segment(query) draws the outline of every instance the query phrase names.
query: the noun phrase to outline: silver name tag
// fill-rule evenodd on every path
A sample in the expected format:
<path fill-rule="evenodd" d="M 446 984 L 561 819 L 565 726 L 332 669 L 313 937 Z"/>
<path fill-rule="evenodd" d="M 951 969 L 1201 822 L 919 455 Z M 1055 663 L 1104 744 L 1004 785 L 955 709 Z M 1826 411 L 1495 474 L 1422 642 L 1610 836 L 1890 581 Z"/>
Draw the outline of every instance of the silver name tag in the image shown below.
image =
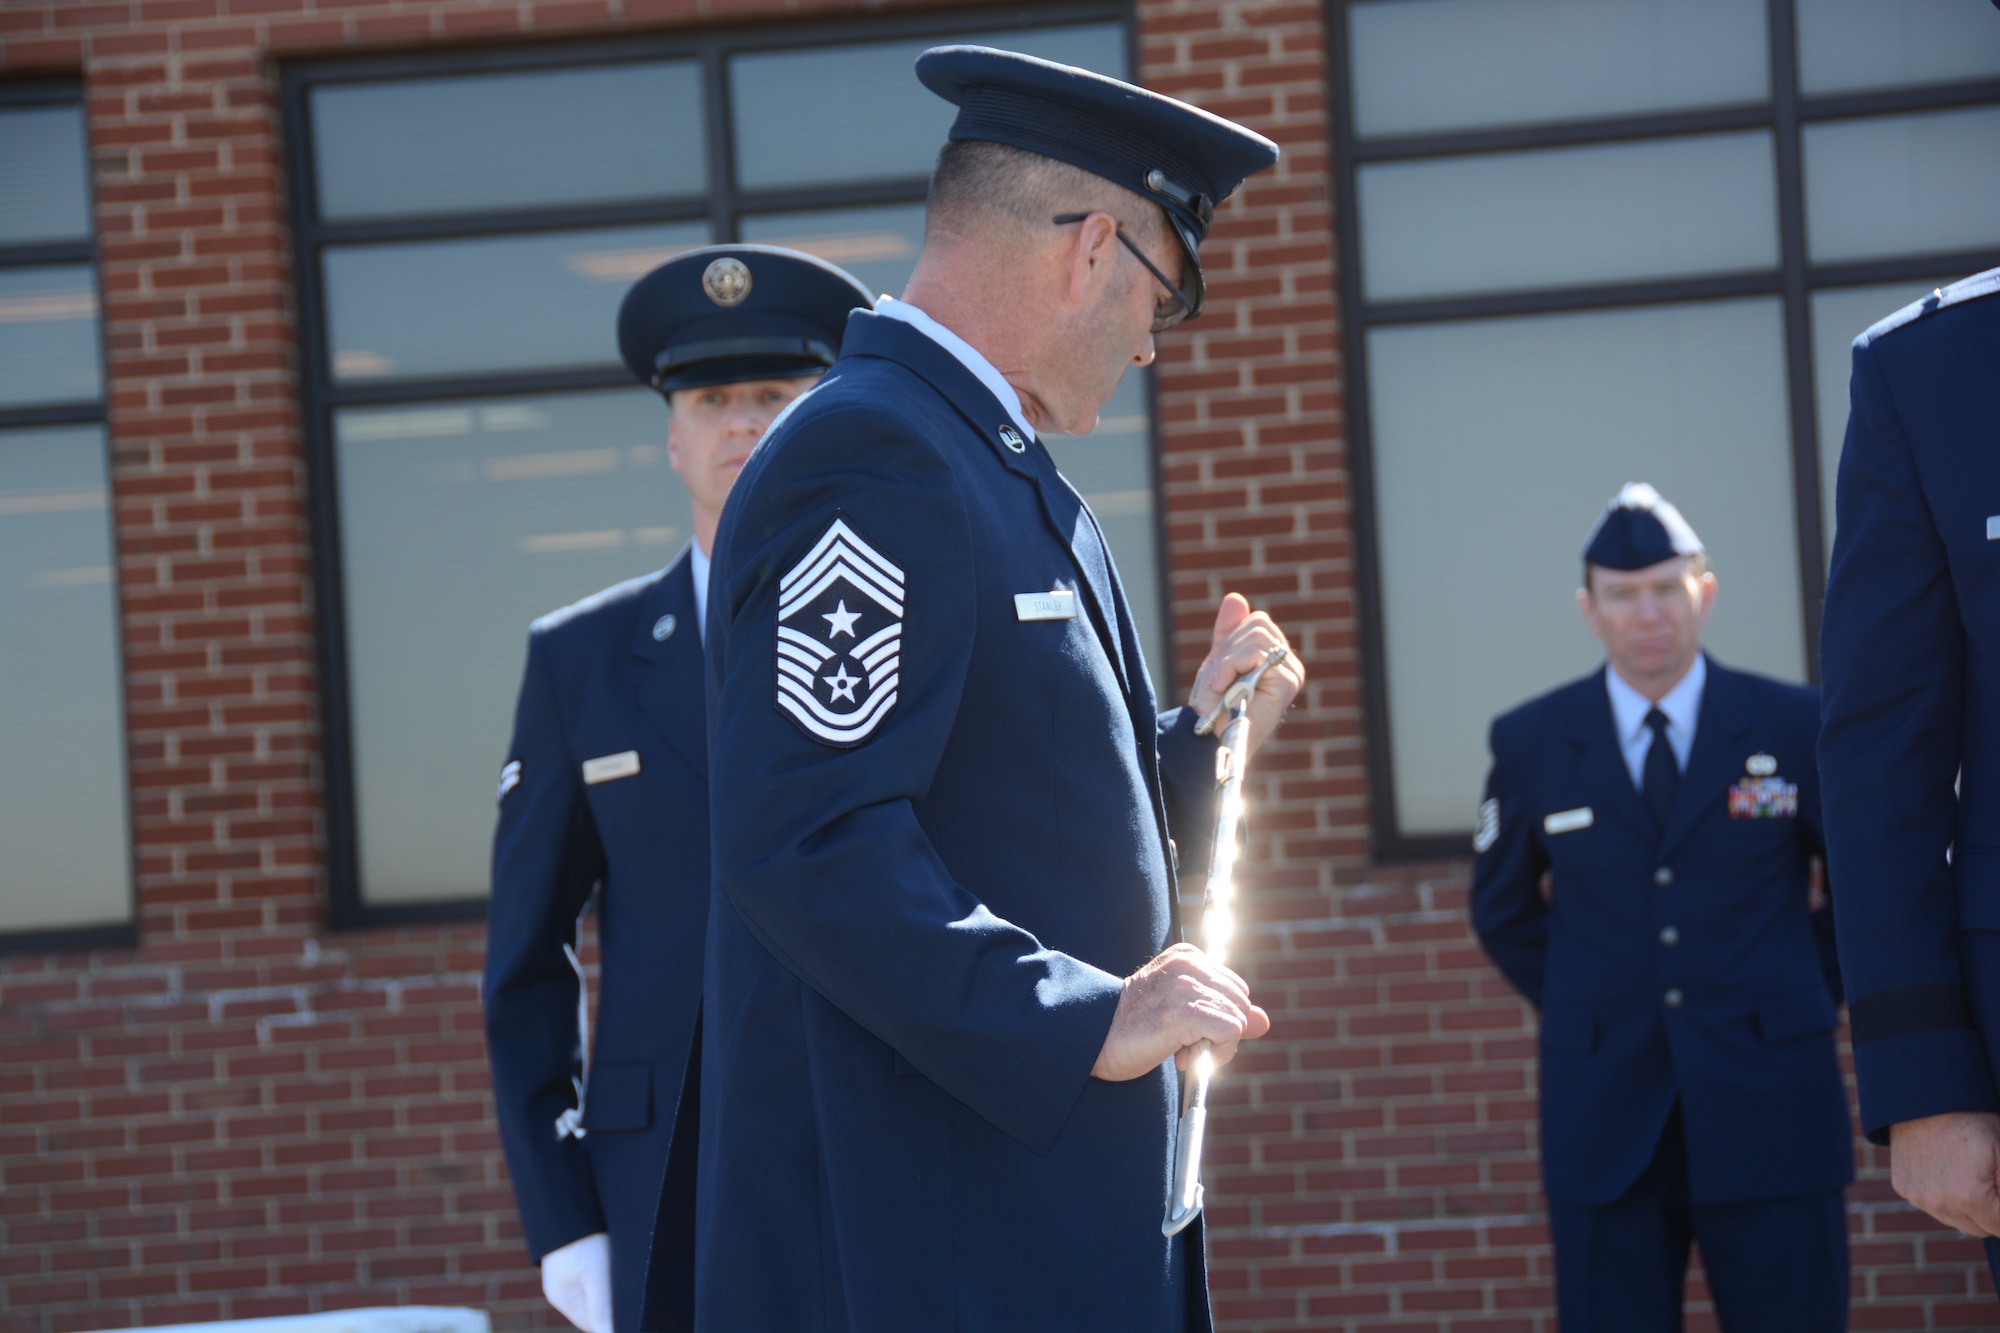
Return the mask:
<path fill-rule="evenodd" d="M 631 776 L 640 772 L 640 758 L 636 749 L 604 756 L 585 761 L 581 767 L 585 784 L 595 784 Z"/>
<path fill-rule="evenodd" d="M 1073 619 L 1076 614 L 1075 593 L 1070 590 L 1055 590 L 1041 593 L 1021 593 L 1015 595 L 1017 619 L 1022 622 Z"/>
<path fill-rule="evenodd" d="M 1547 834 L 1555 835 L 1588 828 L 1594 823 L 1594 812 L 1589 806 L 1550 814 L 1544 818 L 1544 829 Z"/>
<path fill-rule="evenodd" d="M 2000 514 L 1986 518 L 1986 538 L 1990 541 L 2000 541 Z"/>

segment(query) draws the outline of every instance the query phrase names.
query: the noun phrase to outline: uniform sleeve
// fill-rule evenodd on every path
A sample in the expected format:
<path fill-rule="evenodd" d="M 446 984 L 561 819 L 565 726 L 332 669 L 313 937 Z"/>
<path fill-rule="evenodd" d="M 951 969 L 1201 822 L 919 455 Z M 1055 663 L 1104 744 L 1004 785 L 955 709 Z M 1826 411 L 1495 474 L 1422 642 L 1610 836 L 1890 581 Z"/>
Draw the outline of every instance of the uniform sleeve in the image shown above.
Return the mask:
<path fill-rule="evenodd" d="M 547 1252 L 606 1227 L 583 1147 L 575 1138 L 557 1139 L 556 1120 L 576 1102 L 572 1078 L 577 1073 L 579 980 L 562 947 L 574 938 L 576 920 L 603 868 L 603 856 L 561 723 L 543 635 L 532 635 L 506 774 L 518 779 L 502 793 L 494 850 L 483 998 L 497 1118 L 529 1249 L 538 1263 Z"/>
<path fill-rule="evenodd" d="M 1893 1124 L 1938 1113 L 1996 1110 L 1994 1078 L 1969 1017 L 1957 953 L 1958 907 L 1947 855 L 1954 834 L 1963 719 L 1963 642 L 1951 572 L 1887 382 L 1871 345 L 1856 342 L 1851 383 L 1851 410 L 1836 492 L 1837 533 L 1823 619 L 1821 771 L 1830 886 L 1841 924 L 1840 961 L 1849 1006 L 1863 1129 L 1879 1143 Z"/>
<path fill-rule="evenodd" d="M 1825 829 L 1817 760 L 1817 730 L 1818 692 L 1811 692 L 1811 712 L 1802 720 L 1808 743 L 1813 746 L 1815 757 L 1814 767 L 1800 777 L 1799 785 L 1799 806 L 1796 827 L 1801 857 L 1825 859 L 1826 855 Z M 1816 947 L 1830 996 L 1837 1005 L 1844 1001 L 1844 990 L 1839 967 L 1835 928 L 1836 912 L 1829 893 L 1828 900 L 1811 915 Z"/>
<path fill-rule="evenodd" d="M 1159 755 L 1168 826 L 1174 843 L 1178 870 L 1184 875 L 1202 875 L 1206 870 L 1213 833 L 1217 736 L 1196 736 L 1193 727 L 1198 718 L 1192 709 L 1185 706 L 1159 714 Z"/>
<path fill-rule="evenodd" d="M 976 572 L 964 503 L 937 449 L 886 413 L 843 407 L 792 425 L 777 456 L 734 495 L 719 547 L 710 650 L 712 844 L 717 891 L 780 963 L 947 1092 L 1034 1151 L 1050 1148 L 1089 1077 L 1122 990 L 1122 979 L 1043 945 L 1028 931 L 997 915 L 950 875 L 916 812 L 950 743 L 967 676 L 975 632 Z M 782 580 L 831 530 L 836 518 L 903 576 L 902 645 L 895 704 L 859 739 L 821 739 L 780 707 L 775 646 Z"/>
<path fill-rule="evenodd" d="M 1493 756 L 1475 838 L 1476 857 L 1471 892 L 1472 923 L 1483 947 L 1509 981 L 1537 1008 L 1542 1000 L 1548 942 L 1547 906 L 1538 887 L 1549 860 L 1534 834 L 1533 819 L 1520 789 L 1518 770 L 1509 758 L 1499 722 L 1494 724 L 1489 743 Z"/>

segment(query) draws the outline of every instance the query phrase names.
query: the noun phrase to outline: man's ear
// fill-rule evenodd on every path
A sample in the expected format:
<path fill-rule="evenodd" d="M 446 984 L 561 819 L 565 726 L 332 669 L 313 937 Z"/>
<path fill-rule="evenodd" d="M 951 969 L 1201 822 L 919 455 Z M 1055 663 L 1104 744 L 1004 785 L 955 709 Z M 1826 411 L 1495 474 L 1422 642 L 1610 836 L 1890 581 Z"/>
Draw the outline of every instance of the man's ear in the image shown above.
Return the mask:
<path fill-rule="evenodd" d="M 1114 273 L 1119 243 L 1117 237 L 1118 221 L 1108 213 L 1092 212 L 1073 227 L 1062 228 L 1073 233 L 1068 259 L 1068 286 L 1071 299 L 1082 305 L 1094 304 Z"/>

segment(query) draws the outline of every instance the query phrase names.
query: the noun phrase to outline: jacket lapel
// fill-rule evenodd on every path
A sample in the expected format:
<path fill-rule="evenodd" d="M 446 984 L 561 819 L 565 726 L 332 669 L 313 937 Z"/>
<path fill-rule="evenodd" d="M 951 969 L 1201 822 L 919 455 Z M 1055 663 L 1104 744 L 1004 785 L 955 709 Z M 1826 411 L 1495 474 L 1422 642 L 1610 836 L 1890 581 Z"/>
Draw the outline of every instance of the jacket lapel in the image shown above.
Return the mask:
<path fill-rule="evenodd" d="M 1693 744 L 1659 848 L 1663 858 L 1709 809 L 1724 798 L 1731 779 L 1742 772 L 1744 741 L 1754 722 L 1738 676 L 1709 659 Z"/>
<path fill-rule="evenodd" d="M 636 693 L 642 711 L 701 776 L 706 776 L 706 723 L 704 662 L 693 588 L 692 561 L 687 549 L 678 560 L 647 590 L 640 602 L 631 647 L 640 676 Z M 674 618 L 672 630 L 662 639 L 654 633 L 668 615 Z"/>
<path fill-rule="evenodd" d="M 992 451 L 1002 466 L 1033 485 L 1048 526 L 1067 547 L 1078 572 L 1093 625 L 1129 700 L 1133 693 L 1134 673 L 1122 648 L 1115 577 L 1096 525 L 1079 495 L 1062 477 L 1038 440 L 1017 451 L 1005 444 L 1001 427 L 1012 425 L 1005 409 L 973 372 L 924 332 L 897 319 L 867 311 L 857 311 L 850 315 L 843 345 L 843 356 L 872 355 L 892 360 L 915 371 L 936 388 Z"/>
<path fill-rule="evenodd" d="M 1606 812 L 1622 818 L 1650 842 L 1657 836 L 1655 825 L 1626 767 L 1604 678 L 1604 667 L 1584 682 L 1569 710 L 1566 733 L 1575 752 L 1576 774 L 1581 785 Z"/>

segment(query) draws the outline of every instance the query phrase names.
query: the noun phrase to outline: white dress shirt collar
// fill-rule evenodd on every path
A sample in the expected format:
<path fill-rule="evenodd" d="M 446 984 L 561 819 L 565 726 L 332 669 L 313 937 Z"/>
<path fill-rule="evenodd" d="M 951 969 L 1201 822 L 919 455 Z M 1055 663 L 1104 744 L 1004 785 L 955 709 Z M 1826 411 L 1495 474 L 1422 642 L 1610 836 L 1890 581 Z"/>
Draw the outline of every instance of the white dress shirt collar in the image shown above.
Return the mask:
<path fill-rule="evenodd" d="M 702 549 L 698 539 L 690 542 L 689 555 L 695 604 L 696 625 L 701 639 L 705 645 L 705 621 L 710 561 L 709 557 Z"/>
<path fill-rule="evenodd" d="M 902 321 L 921 331 L 950 353 L 973 373 L 1001 404 L 1014 424 L 1032 441 L 1037 434 L 1024 416 L 1018 393 L 980 352 L 952 331 L 912 304 L 884 295 L 877 302 L 874 313 Z"/>
<path fill-rule="evenodd" d="M 1698 653 L 1688 672 L 1655 706 L 1606 664 L 1605 677 L 1617 736 L 1625 762 L 1635 786 L 1643 786 L 1643 764 L 1653 738 L 1644 718 L 1656 705 L 1668 718 L 1667 737 L 1674 752 L 1678 768 L 1685 772 L 1694 737 L 1706 676 L 1706 655 Z"/>

